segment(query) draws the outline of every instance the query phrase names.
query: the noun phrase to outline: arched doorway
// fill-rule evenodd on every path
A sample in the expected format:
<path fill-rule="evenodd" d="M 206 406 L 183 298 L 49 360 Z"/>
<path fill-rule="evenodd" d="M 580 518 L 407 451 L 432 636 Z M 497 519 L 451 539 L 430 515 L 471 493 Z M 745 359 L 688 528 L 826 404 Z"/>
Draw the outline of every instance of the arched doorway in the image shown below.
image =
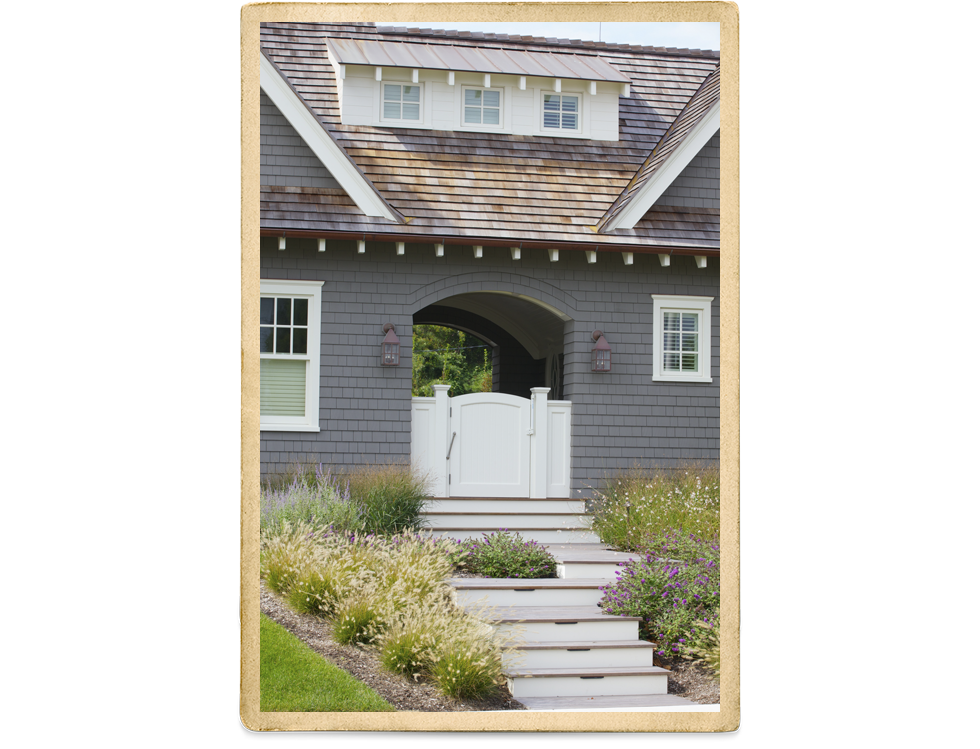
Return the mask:
<path fill-rule="evenodd" d="M 454 295 L 432 296 L 413 314 L 413 325 L 439 325 L 465 331 L 493 345 L 493 392 L 449 396 L 447 385 L 433 385 L 434 397 L 413 397 L 412 434 L 412 459 L 429 475 L 435 497 L 568 497 L 570 490 L 571 447 L 570 434 L 572 404 L 564 400 L 564 348 L 567 330 L 574 324 L 571 318 L 550 305 L 519 293 L 483 289 Z"/>
<path fill-rule="evenodd" d="M 418 310 L 413 317 L 413 325 L 438 325 L 458 329 L 476 336 L 493 346 L 493 392 L 527 397 L 533 387 L 550 387 L 549 399 L 560 400 L 564 397 L 564 349 L 565 325 L 569 317 L 547 304 L 510 292 L 479 291 L 445 297 Z"/>

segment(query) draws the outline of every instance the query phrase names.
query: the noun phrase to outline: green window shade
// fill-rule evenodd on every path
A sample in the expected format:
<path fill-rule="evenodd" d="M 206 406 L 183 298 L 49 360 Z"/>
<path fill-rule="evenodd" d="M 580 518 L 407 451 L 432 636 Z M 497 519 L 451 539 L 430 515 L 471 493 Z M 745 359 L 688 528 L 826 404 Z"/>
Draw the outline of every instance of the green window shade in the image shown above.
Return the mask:
<path fill-rule="evenodd" d="M 260 359 L 260 415 L 305 417 L 306 393 L 306 360 Z"/>

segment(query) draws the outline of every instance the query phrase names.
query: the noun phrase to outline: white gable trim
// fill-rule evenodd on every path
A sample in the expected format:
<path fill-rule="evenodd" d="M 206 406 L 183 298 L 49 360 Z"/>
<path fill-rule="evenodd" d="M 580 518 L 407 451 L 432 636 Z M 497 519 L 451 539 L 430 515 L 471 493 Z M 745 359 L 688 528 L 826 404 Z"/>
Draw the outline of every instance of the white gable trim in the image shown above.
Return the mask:
<path fill-rule="evenodd" d="M 603 233 L 618 229 L 632 229 L 639 221 L 720 128 L 720 100 L 714 103 L 708 111 L 687 135 L 684 140 L 667 158 L 654 175 L 647 180 L 638 190 L 627 206 L 602 228 Z"/>
<path fill-rule="evenodd" d="M 383 217 L 393 221 L 401 220 L 390 209 L 337 143 L 331 137 L 274 66 L 265 56 L 260 55 L 260 86 L 322 163 L 366 216 Z"/>

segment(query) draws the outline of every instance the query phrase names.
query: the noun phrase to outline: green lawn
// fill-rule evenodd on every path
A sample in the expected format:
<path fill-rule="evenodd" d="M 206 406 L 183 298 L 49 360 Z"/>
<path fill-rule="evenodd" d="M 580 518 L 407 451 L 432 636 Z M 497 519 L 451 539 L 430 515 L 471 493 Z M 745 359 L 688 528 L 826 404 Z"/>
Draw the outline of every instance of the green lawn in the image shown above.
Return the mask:
<path fill-rule="evenodd" d="M 396 709 L 368 687 L 337 667 L 329 663 L 282 627 L 262 614 L 260 628 L 260 710 L 264 712 L 370 712 L 393 711 Z"/>

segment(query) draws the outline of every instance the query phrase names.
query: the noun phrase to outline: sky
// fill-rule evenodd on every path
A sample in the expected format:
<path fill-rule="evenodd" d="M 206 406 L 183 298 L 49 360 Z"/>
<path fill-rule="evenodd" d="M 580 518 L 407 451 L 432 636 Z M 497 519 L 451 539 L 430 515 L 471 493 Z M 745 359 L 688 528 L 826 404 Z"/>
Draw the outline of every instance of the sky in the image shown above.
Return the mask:
<path fill-rule="evenodd" d="M 163 2 L 123 2 L 116 0 L 98 2 L 41 0 L 2 1 L 2 8 L 15 20 L 29 23 L 52 22 L 69 23 L 102 22 L 238 23 L 241 18 L 241 7 L 247 3 L 234 0 L 217 0 L 213 2 L 182 2 L 178 0 Z M 568 23 L 440 23 L 432 21 L 400 24 L 414 27 L 553 37 L 661 47 L 685 47 L 689 49 L 720 49 L 720 32 L 718 23 L 601 23 Z"/>

